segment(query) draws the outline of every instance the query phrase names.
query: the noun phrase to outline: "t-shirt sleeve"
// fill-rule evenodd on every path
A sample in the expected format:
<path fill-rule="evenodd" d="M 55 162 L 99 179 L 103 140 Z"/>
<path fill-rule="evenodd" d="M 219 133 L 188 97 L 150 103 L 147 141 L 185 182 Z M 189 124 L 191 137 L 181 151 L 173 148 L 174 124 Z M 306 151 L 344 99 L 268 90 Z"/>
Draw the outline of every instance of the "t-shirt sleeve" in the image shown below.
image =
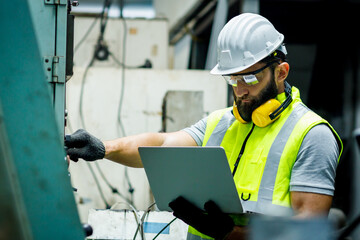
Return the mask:
<path fill-rule="evenodd" d="M 335 178 L 339 152 L 339 147 L 336 139 L 330 128 L 323 123 L 312 128 L 307 134 L 303 140 L 296 160 L 292 170 L 290 185 L 290 191 L 310 192 L 328 195 L 334 195 L 335 186 Z"/>
<path fill-rule="evenodd" d="M 184 131 L 191 135 L 196 142 L 198 146 L 202 146 L 203 141 L 205 133 L 207 120 L 207 117 L 205 117 L 190 127 L 183 129 L 183 131 Z"/>

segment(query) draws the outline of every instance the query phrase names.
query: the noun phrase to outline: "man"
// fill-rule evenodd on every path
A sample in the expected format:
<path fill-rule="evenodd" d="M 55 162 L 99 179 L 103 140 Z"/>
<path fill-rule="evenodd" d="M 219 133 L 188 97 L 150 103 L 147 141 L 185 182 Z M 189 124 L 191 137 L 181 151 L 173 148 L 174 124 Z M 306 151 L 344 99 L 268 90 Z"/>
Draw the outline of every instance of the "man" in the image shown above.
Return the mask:
<path fill-rule="evenodd" d="M 218 63 L 210 73 L 222 75 L 233 88 L 234 107 L 216 111 L 189 128 L 177 132 L 167 133 L 148 133 L 102 142 L 83 130 L 79 130 L 71 136 L 67 136 L 68 155 L 73 159 L 82 158 L 89 161 L 106 158 L 131 167 L 143 167 L 138 151 L 138 146 L 222 146 L 225 150 L 234 178 L 235 183 L 244 209 L 247 213 L 282 215 L 292 210 L 296 217 L 326 216 L 330 208 L 334 191 L 334 182 L 337 163 L 342 151 L 342 143 L 334 129 L 323 119 L 310 110 L 301 102 L 299 90 L 285 82 L 289 72 L 289 65 L 286 61 L 286 49 L 283 44 L 284 36 L 278 32 L 268 20 L 261 16 L 254 14 L 244 13 L 230 20 L 224 27 L 218 36 Z M 246 228 L 240 226 L 239 218 L 225 214 L 211 201 L 205 204 L 205 213 L 195 207 L 184 198 L 180 197 L 169 204 L 176 216 L 190 225 L 188 239 L 242 239 L 246 233 Z"/>

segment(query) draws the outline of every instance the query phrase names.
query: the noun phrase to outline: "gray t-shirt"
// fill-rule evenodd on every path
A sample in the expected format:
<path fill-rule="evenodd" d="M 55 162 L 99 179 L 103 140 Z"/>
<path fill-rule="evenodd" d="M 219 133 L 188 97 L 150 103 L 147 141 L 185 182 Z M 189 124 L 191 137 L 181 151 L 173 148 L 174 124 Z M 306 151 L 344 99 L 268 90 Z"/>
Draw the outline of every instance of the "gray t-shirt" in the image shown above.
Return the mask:
<path fill-rule="evenodd" d="M 335 177 L 336 173 L 337 161 L 339 154 L 339 147 L 336 139 L 330 128 L 325 124 L 320 124 L 313 127 L 304 138 L 300 148 L 294 165 L 292 170 L 290 184 L 290 191 L 297 191 L 324 194 L 333 196 L 334 192 Z M 206 127 L 207 118 L 206 117 L 190 127 L 184 129 L 182 130 L 191 135 L 198 145 L 201 146 L 204 138 Z"/>

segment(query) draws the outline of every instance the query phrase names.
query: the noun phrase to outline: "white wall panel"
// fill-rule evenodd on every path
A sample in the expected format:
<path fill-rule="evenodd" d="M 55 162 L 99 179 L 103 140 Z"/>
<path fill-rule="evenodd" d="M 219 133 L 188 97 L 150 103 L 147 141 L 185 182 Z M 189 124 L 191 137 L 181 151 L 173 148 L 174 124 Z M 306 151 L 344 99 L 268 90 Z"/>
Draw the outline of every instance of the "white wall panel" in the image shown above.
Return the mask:
<path fill-rule="evenodd" d="M 135 69 L 125 71 L 125 81 L 122 119 L 127 136 L 147 132 L 158 132 L 161 128 L 161 113 L 162 102 L 166 92 L 171 90 L 204 91 L 204 115 L 217 109 L 226 107 L 227 86 L 221 77 L 210 75 L 208 71 L 198 70 L 163 70 Z M 117 130 L 117 114 L 122 82 L 121 75 L 121 69 L 115 68 L 94 67 L 89 69 L 84 87 L 83 110 L 86 128 L 89 132 L 103 140 L 113 139 L 120 136 Z M 77 200 L 85 203 L 79 205 L 80 216 L 84 222 L 87 218 L 87 212 L 89 208 L 105 208 L 89 170 L 84 161 L 81 160 L 77 163 L 71 163 L 70 168 L 72 182 L 74 187 L 79 189 L 76 194 Z M 84 68 L 75 68 L 73 77 L 67 84 L 67 107 L 69 114 L 69 121 L 71 129 L 67 127 L 67 133 L 82 127 L 79 115 L 79 101 Z M 143 210 L 147 208 L 152 201 L 146 176 L 143 169 L 129 168 L 129 176 L 135 189 L 134 198 L 136 207 Z M 127 194 L 127 190 L 123 166 L 107 160 L 99 161 L 98 162 L 111 184 L 118 188 L 122 194 Z M 99 181 L 110 204 L 121 201 L 120 197 L 114 196 L 99 175 Z"/>
<path fill-rule="evenodd" d="M 168 22 L 164 19 L 154 19 L 150 20 L 140 19 L 125 19 L 126 23 L 126 43 L 125 48 L 126 60 L 125 62 L 127 66 L 139 66 L 144 64 L 145 59 L 149 59 L 152 63 L 154 69 L 168 69 Z M 93 55 L 95 46 L 100 32 L 100 21 L 90 17 L 81 17 L 77 16 L 75 19 L 74 38 L 74 44 L 76 51 L 74 54 L 74 62 L 76 66 L 86 67 L 90 61 Z M 125 28 L 122 19 L 109 19 L 106 26 L 104 39 L 110 50 L 119 61 L 122 61 L 124 30 Z M 96 61 L 94 66 L 118 66 L 111 58 L 102 62 Z M 79 42 L 82 40 L 86 33 L 94 22 L 96 21 L 95 25 L 82 43 L 78 46 Z"/>

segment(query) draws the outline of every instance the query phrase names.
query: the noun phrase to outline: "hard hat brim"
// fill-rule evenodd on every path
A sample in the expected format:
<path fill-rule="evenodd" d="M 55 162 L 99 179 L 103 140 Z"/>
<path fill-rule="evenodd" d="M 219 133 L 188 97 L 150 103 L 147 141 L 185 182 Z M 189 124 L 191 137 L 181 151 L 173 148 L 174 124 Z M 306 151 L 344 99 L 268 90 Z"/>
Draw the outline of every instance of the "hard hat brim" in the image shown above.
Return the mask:
<path fill-rule="evenodd" d="M 253 64 L 249 66 L 242 66 L 237 68 L 233 68 L 225 70 L 221 69 L 220 68 L 219 64 L 217 64 L 210 72 L 210 74 L 215 75 L 225 75 L 239 72 L 244 70 L 248 68 L 253 65 L 255 64 Z"/>
<path fill-rule="evenodd" d="M 284 37 L 281 33 L 280 36 L 279 40 L 274 46 L 274 48 L 269 51 L 264 50 L 263 52 L 259 53 L 257 57 L 257 61 L 253 63 L 246 65 L 237 67 L 233 67 L 226 69 L 221 69 L 219 62 L 210 72 L 210 74 L 217 75 L 224 75 L 236 73 L 240 72 L 250 67 L 263 59 L 268 56 L 276 50 L 282 51 L 286 56 L 287 52 L 285 46 L 282 45 L 284 38 Z"/>

